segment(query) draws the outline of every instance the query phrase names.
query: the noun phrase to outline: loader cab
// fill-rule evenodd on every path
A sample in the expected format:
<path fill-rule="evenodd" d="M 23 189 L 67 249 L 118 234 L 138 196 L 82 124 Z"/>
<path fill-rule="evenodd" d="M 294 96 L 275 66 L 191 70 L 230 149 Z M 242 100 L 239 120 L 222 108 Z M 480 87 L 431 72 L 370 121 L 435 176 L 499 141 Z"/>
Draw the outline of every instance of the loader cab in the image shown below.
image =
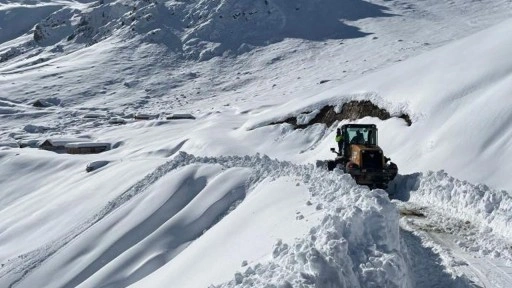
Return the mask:
<path fill-rule="evenodd" d="M 345 155 L 350 155 L 351 145 L 378 146 L 378 130 L 375 124 L 344 124 L 341 129 L 344 139 Z"/>

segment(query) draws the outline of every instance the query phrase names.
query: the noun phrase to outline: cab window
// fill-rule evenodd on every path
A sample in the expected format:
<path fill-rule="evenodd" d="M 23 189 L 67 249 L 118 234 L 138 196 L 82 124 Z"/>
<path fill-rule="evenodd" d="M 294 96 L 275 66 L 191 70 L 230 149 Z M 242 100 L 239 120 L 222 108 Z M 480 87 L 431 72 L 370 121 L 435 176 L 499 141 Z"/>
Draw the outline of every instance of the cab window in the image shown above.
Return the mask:
<path fill-rule="evenodd" d="M 347 138 L 350 144 L 356 144 L 373 145 L 377 145 L 377 136 L 376 129 L 372 128 L 347 128 Z"/>

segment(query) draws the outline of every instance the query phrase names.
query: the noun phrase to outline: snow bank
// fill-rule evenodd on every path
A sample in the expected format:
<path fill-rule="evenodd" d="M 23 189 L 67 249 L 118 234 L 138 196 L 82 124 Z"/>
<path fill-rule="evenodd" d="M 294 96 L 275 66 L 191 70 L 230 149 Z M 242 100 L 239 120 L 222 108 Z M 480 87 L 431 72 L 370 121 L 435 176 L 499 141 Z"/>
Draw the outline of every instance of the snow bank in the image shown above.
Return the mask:
<path fill-rule="evenodd" d="M 479 251 L 484 254 L 508 256 L 509 260 L 512 260 L 512 254 L 503 239 L 512 239 L 512 196 L 506 191 L 494 190 L 483 184 L 473 184 L 452 177 L 443 171 L 434 172 L 430 171 L 423 174 L 417 174 L 405 176 L 399 176 L 395 183 L 394 197 L 399 200 L 411 202 L 434 210 L 447 219 L 435 219 L 439 222 L 448 222 L 450 218 L 465 222 L 462 226 L 458 224 L 452 225 L 454 229 L 462 229 L 468 225 L 475 226 L 477 235 L 465 235 L 468 243 L 461 242 L 458 244 L 465 248 Z M 438 227 L 446 227 L 447 223 L 439 223 Z"/>
<path fill-rule="evenodd" d="M 347 94 L 334 93 L 330 90 L 306 99 L 293 100 L 287 103 L 283 104 L 277 109 L 273 109 L 270 111 L 256 116 L 246 122 L 243 127 L 247 130 L 250 130 L 262 127 L 271 123 L 282 121 L 291 117 L 296 117 L 300 124 L 306 124 L 310 120 L 316 116 L 318 111 L 327 106 L 335 106 L 335 111 L 340 112 L 344 104 L 354 101 L 369 101 L 380 108 L 384 109 L 390 113 L 391 117 L 398 117 L 404 114 L 410 115 L 414 122 L 419 116 L 409 109 L 407 102 L 399 101 L 394 103 L 387 100 L 377 93 L 371 92 Z"/>
<path fill-rule="evenodd" d="M 399 287 L 408 287 L 407 268 L 399 239 L 397 208 L 387 199 L 387 194 L 381 190 L 370 191 L 357 185 L 350 176 L 338 172 L 331 173 L 310 165 L 299 165 L 273 160 L 266 156 L 249 156 L 197 157 L 181 152 L 175 158 L 162 165 L 112 200 L 92 217 L 68 231 L 63 237 L 25 254 L 7 261 L 0 270 L 1 282 L 5 284 L 17 282 L 18 287 L 33 287 L 34 283 L 56 286 L 66 283 L 74 285 L 81 283 L 96 287 L 111 285 L 122 287 L 142 279 L 140 287 L 160 287 L 165 283 L 171 284 L 173 280 L 165 278 L 167 266 L 163 266 L 156 274 L 152 272 L 171 260 L 185 248 L 184 244 L 199 237 L 234 209 L 237 203 L 264 181 L 290 176 L 300 185 L 306 185 L 311 195 L 310 205 L 324 214 L 320 224 L 312 227 L 307 235 L 299 238 L 293 243 L 276 242 L 274 251 L 266 251 L 267 255 L 273 254 L 270 260 L 246 268 L 244 272 L 236 273 L 235 280 L 219 287 L 246 287 L 270 283 L 314 285 L 340 287 L 392 286 Z M 158 212 L 162 202 L 151 198 L 171 197 L 174 190 L 195 189 L 198 198 L 184 204 L 177 213 Z M 190 179 L 197 169 L 207 172 L 207 179 L 200 173 Z M 233 172 L 220 174 L 214 181 L 205 181 L 221 171 Z M 47 278 L 58 271 L 63 276 L 58 279 Z M 147 218 L 152 228 L 139 226 Z M 213 259 L 211 265 L 218 265 L 223 259 Z M 91 243 L 102 244 L 92 249 Z M 139 209 L 140 213 L 130 213 L 134 209 Z M 177 198 L 168 204 L 176 205 Z M 241 191 L 232 187 L 245 187 Z M 126 239 L 123 235 L 133 235 Z M 164 243 L 175 243 L 170 246 Z M 95 241 L 99 237 L 104 240 Z"/>
<path fill-rule="evenodd" d="M 395 206 L 390 203 L 385 192 L 381 190 L 370 191 L 355 184 L 350 176 L 337 173 L 329 173 L 312 165 L 304 166 L 272 160 L 266 156 L 260 157 L 221 157 L 217 158 L 197 157 L 182 153 L 177 157 L 183 159 L 184 163 L 195 162 L 220 164 L 227 167 L 247 166 L 253 169 L 249 187 L 254 187 L 265 178 L 275 179 L 286 176 L 291 176 L 307 186 L 317 209 L 325 212 L 320 225 L 311 228 L 309 233 L 293 243 L 284 243 L 280 241 L 276 242 L 270 261 L 245 268 L 243 272 L 235 273 L 235 280 L 217 287 L 257 287 L 267 285 L 309 285 L 316 287 L 352 287 L 385 286 L 408 287 L 407 269 L 400 245 L 398 229 L 398 214 Z M 156 279 L 150 276 L 134 287 L 147 287 L 152 283 L 164 281 L 172 283 L 172 279 L 165 279 L 164 275 Z M 165 267 L 158 272 L 165 274 Z"/>
<path fill-rule="evenodd" d="M 405 263 L 403 249 L 399 246 L 396 209 L 393 205 L 382 205 L 386 200 L 377 192 L 363 194 L 353 203 L 348 203 L 354 195 L 345 195 L 344 200 L 338 199 L 326 207 L 327 211 L 321 225 L 312 228 L 307 236 L 292 243 L 284 243 L 279 241 L 275 244 L 271 260 L 266 263 L 253 265 L 235 274 L 234 280 L 230 282 L 216 287 L 262 287 L 269 284 L 278 287 L 409 287 L 408 268 Z M 341 195 L 331 195 L 336 198 Z"/>

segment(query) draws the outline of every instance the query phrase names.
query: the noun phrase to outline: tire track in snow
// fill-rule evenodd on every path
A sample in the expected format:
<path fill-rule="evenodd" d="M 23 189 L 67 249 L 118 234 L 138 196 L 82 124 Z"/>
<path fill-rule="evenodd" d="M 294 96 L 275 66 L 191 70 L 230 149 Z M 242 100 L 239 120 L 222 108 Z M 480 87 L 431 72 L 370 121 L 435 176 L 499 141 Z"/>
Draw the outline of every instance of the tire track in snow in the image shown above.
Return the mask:
<path fill-rule="evenodd" d="M 426 219 L 419 218 L 413 215 L 406 215 L 402 226 L 406 229 L 419 236 L 423 241 L 426 250 L 430 248 L 436 251 L 439 257 L 443 258 L 443 263 L 453 274 L 464 275 L 473 282 L 474 286 L 489 288 L 505 288 L 512 287 L 512 267 L 508 266 L 503 266 L 506 268 L 501 268 L 500 265 L 505 265 L 506 261 L 499 259 L 492 259 L 487 256 L 466 250 L 459 246 L 458 242 L 462 240 L 462 236 L 455 234 L 451 234 L 444 231 L 452 229 L 449 227 L 440 227 Z M 477 229 L 474 226 L 470 229 Z"/>
<path fill-rule="evenodd" d="M 482 184 L 473 184 L 453 178 L 443 171 L 434 172 L 430 171 L 425 173 L 419 173 L 408 175 L 398 175 L 390 187 L 390 191 L 398 204 L 410 210 L 420 209 L 424 216 L 432 215 L 428 218 L 432 225 L 437 227 L 444 231 L 461 236 L 461 244 L 474 251 L 479 251 L 482 255 L 492 254 L 507 261 L 512 261 L 512 244 L 510 240 L 512 236 L 512 195 L 505 191 L 494 190 Z"/>
<path fill-rule="evenodd" d="M 512 267 L 508 266 L 512 259 L 512 242 L 509 241 L 512 197 L 504 191 L 495 191 L 484 185 L 475 185 L 455 179 L 442 171 L 422 174 L 418 173 L 413 175 L 398 176 L 393 186 L 394 197 L 405 202 L 397 202 L 402 215 L 401 224 L 402 228 L 411 232 L 421 238 L 424 246 L 434 250 L 441 258 L 444 266 L 453 274 L 464 275 L 473 282 L 473 285 L 485 287 L 512 287 Z"/>
<path fill-rule="evenodd" d="M 512 282 L 509 282 L 506 286 L 500 285 L 497 286 L 492 283 L 501 282 L 497 280 L 504 276 L 506 277 L 509 276 L 501 270 L 497 273 L 493 273 L 491 269 L 486 269 L 483 267 L 490 265 L 495 266 L 487 259 L 478 257 L 465 252 L 450 239 L 449 235 L 433 232 L 427 232 L 428 236 L 443 249 L 445 249 L 457 260 L 465 262 L 454 269 L 460 270 L 470 278 L 476 280 L 475 282 L 485 288 L 500 287 L 510 287 Z M 472 273 L 475 277 L 470 277 Z M 492 275 L 495 280 L 491 280 Z"/>
<path fill-rule="evenodd" d="M 464 277 L 457 277 L 453 279 L 451 274 L 445 271 L 445 267 L 439 264 L 440 260 L 440 256 L 432 249 L 422 245 L 422 239 L 406 229 L 400 229 L 400 233 L 402 241 L 406 245 L 409 257 L 410 276 L 413 282 L 413 287 L 418 288 L 443 287 L 473 287 L 468 279 Z"/>

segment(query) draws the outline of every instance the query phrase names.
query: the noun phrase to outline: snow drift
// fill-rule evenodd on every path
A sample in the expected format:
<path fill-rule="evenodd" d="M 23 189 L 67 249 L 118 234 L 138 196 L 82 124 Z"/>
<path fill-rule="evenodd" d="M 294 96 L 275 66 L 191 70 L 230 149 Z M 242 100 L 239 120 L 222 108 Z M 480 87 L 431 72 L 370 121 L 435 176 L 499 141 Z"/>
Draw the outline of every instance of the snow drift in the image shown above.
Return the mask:
<path fill-rule="evenodd" d="M 172 270 L 162 268 L 154 274 L 150 274 L 176 257 L 194 240 L 198 238 L 220 220 L 229 217 L 229 213 L 263 181 L 291 176 L 295 185 L 307 185 L 312 204 L 323 213 L 321 224 L 314 227 L 296 243 L 278 243 L 274 250 L 272 264 L 257 265 L 264 278 L 248 272 L 236 276 L 238 283 L 261 283 L 268 281 L 343 286 L 390 285 L 407 287 L 407 270 L 401 252 L 398 230 L 398 214 L 396 208 L 388 201 L 385 191 L 372 191 L 356 185 L 348 175 L 328 172 L 310 165 L 302 166 L 258 156 L 206 158 L 181 153 L 172 160 L 162 165 L 109 203 L 92 217 L 68 231 L 62 238 L 46 243 L 41 247 L 22 256 L 4 261 L 1 269 L 2 283 L 8 286 L 15 283 L 17 287 L 90 286 L 125 286 L 144 278 L 141 288 L 148 282 L 159 283 L 174 274 Z M 57 279 L 46 277 L 56 273 L 63 275 Z M 170 266 L 182 272 L 184 267 Z"/>

